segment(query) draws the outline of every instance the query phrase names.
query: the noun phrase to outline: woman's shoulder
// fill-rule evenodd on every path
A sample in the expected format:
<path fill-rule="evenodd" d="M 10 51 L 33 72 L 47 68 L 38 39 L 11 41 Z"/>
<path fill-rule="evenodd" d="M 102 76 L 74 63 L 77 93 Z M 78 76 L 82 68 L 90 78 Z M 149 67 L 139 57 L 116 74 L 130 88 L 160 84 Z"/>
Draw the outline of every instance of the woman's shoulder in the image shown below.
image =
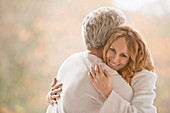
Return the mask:
<path fill-rule="evenodd" d="M 157 74 L 155 72 L 149 71 L 145 69 L 142 70 L 138 72 L 134 74 L 136 75 L 134 77 L 142 76 L 151 77 L 153 78 L 157 76 Z"/>
<path fill-rule="evenodd" d="M 157 78 L 157 74 L 153 72 L 149 71 L 145 69 L 141 70 L 141 71 L 136 73 L 134 77 L 132 78 L 131 85 L 135 88 L 137 87 L 140 88 L 138 87 L 142 88 L 146 88 L 150 89 L 151 88 L 155 89 L 155 86 Z"/>

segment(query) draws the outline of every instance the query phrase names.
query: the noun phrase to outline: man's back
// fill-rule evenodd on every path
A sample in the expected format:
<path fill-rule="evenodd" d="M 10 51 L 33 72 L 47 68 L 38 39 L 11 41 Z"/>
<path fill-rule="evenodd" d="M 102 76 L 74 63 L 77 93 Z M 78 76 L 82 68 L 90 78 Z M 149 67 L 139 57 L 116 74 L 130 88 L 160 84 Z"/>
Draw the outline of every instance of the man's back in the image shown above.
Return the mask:
<path fill-rule="evenodd" d="M 118 75 L 116 71 L 114 71 L 104 64 L 101 59 L 93 55 L 89 54 L 86 52 L 80 52 L 82 53 L 77 53 L 71 56 L 64 62 L 59 70 L 57 77 L 58 82 L 64 83 L 62 88 L 63 90 L 61 94 L 60 93 L 61 97 L 58 101 L 58 103 L 55 109 L 56 109 L 57 113 L 97 113 L 104 103 L 104 99 L 95 89 L 92 85 L 90 81 L 88 75 L 89 70 L 90 72 L 90 67 L 94 66 L 96 64 L 102 65 L 104 69 L 108 70 L 112 77 L 112 90 L 114 90 L 123 98 L 129 101 L 130 101 L 131 98 L 133 93 L 131 88 L 123 79 L 120 75 Z M 123 93 L 124 89 L 132 91 L 128 94 Z M 121 81 L 118 80 L 122 79 L 121 80 Z"/>
<path fill-rule="evenodd" d="M 91 113 L 92 112 L 100 108 L 104 100 L 100 95 L 93 87 L 88 77 L 89 68 L 95 65 L 93 63 L 95 59 L 91 58 L 88 57 L 85 53 L 81 52 L 73 55 L 66 60 L 61 67 L 58 73 L 57 78 L 59 82 L 63 83 L 63 87 L 62 88 L 63 90 L 61 94 L 61 97 L 58 102 L 58 110 L 60 111 L 64 110 L 64 113 L 87 113 L 87 109 L 91 109 Z"/>

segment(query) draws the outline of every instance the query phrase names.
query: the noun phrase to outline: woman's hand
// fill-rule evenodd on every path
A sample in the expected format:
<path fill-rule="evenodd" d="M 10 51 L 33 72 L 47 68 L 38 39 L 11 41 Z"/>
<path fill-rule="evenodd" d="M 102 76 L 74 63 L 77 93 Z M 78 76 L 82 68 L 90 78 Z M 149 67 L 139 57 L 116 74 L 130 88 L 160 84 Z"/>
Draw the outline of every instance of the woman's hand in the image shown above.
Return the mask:
<path fill-rule="evenodd" d="M 95 72 L 92 66 L 91 69 L 91 71 L 89 73 L 89 77 L 93 85 L 98 92 L 106 99 L 107 99 L 110 94 L 112 90 L 111 89 L 111 77 L 107 70 L 105 70 L 103 71 L 101 64 L 100 67 L 97 65 L 95 67 Z"/>
<path fill-rule="evenodd" d="M 51 86 L 51 88 L 48 94 L 47 95 L 46 100 L 47 98 L 47 102 L 53 106 L 54 103 L 58 104 L 57 103 L 57 99 L 60 98 L 60 95 L 56 94 L 62 91 L 62 89 L 58 87 L 61 87 L 62 85 L 62 83 L 58 84 L 57 83 L 57 79 L 55 78 L 54 77 L 53 82 Z"/>

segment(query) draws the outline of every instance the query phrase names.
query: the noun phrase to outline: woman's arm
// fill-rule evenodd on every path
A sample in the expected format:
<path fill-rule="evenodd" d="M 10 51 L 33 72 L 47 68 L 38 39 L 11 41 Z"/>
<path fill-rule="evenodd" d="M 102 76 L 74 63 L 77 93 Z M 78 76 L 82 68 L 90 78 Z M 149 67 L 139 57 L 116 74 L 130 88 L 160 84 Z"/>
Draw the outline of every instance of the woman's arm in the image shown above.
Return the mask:
<path fill-rule="evenodd" d="M 155 98 L 156 95 L 154 91 L 155 87 L 156 79 L 156 75 L 150 72 L 146 71 L 142 71 L 138 73 L 137 73 L 132 80 L 131 85 L 134 92 L 134 95 L 131 101 L 129 102 L 118 95 L 115 91 L 111 91 L 111 92 L 101 108 L 99 113 L 156 113 L 156 109 L 153 104 L 153 102 Z M 95 82 L 92 82 L 96 80 L 95 76 L 94 78 L 90 78 L 92 84 L 95 84 Z M 99 84 L 95 86 L 93 85 L 96 88 L 97 86 L 99 90 Z M 98 92 L 103 92 L 106 90 L 101 90 Z M 101 81 L 97 81 L 99 82 L 103 82 L 102 78 Z M 91 80 L 93 79 L 93 81 Z M 91 73 L 92 75 L 92 72 Z"/>

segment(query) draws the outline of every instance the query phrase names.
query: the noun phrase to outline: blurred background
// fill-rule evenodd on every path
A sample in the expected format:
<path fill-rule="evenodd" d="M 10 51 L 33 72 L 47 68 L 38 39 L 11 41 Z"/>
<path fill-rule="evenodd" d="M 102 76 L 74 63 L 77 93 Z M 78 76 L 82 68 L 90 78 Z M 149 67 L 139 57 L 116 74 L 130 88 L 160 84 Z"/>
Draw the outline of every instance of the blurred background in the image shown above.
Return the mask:
<path fill-rule="evenodd" d="M 127 18 L 127 22 L 139 30 L 149 46 L 153 56 L 156 68 L 156 73 L 158 74 L 157 87 L 156 91 L 157 95 L 154 104 L 157 108 L 159 113 L 170 113 L 170 51 L 170 5 L 170 0 L 0 0 L 0 113 L 45 113 L 46 109 L 48 105 L 46 101 L 46 94 L 48 93 L 51 83 L 63 61 L 70 55 L 77 52 L 85 50 L 81 36 L 81 24 L 86 15 L 91 11 L 100 7 L 109 6 L 117 8 L 123 11 Z"/>

